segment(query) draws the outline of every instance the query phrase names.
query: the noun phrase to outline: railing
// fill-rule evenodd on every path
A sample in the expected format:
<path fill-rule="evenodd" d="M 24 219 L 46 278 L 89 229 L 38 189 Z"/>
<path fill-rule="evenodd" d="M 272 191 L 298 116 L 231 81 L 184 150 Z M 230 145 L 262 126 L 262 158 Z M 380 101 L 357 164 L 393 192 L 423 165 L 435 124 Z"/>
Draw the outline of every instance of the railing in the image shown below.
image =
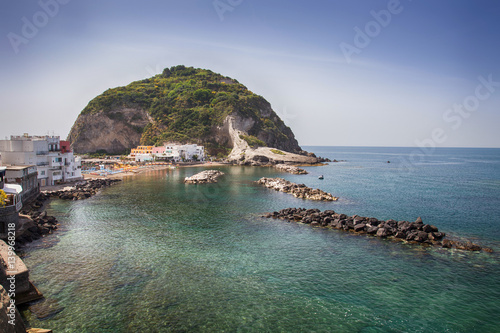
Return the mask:
<path fill-rule="evenodd" d="M 46 166 L 50 164 L 47 162 L 40 162 L 36 164 L 38 165 L 36 166 Z"/>
<path fill-rule="evenodd" d="M 19 194 L 15 194 L 17 195 L 13 195 L 11 203 L 7 205 L 2 208 L 1 213 L 5 214 L 9 212 L 14 210 L 17 212 L 19 212 L 22 208 L 22 202 L 21 198 Z"/>

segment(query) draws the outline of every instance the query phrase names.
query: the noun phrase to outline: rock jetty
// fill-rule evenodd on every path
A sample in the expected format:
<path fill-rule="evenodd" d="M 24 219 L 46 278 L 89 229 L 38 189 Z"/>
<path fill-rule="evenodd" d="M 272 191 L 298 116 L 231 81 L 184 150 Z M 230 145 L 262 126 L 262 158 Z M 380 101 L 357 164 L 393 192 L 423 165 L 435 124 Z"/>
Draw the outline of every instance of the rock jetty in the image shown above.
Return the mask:
<path fill-rule="evenodd" d="M 205 170 L 190 177 L 186 177 L 184 181 L 185 183 L 192 184 L 212 183 L 216 183 L 217 182 L 217 178 L 223 175 L 224 175 L 224 173 L 218 170 Z"/>
<path fill-rule="evenodd" d="M 274 167 L 279 170 L 291 173 L 292 174 L 308 174 L 308 172 L 306 170 L 299 168 L 296 166 L 284 164 L 276 164 Z"/>
<path fill-rule="evenodd" d="M 293 208 L 288 208 L 282 210 L 264 214 L 262 217 L 283 219 L 288 221 L 305 223 L 315 227 L 321 227 L 330 228 L 358 233 L 371 235 L 382 238 L 388 238 L 413 244 L 423 244 L 439 246 L 445 248 L 454 248 L 462 250 L 492 252 L 490 248 L 482 247 L 469 241 L 461 241 L 444 239 L 446 234 L 439 231 L 437 227 L 429 224 L 424 224 L 420 217 L 414 222 L 390 220 L 385 221 L 367 217 L 362 217 L 357 215 L 351 216 L 337 213 L 332 210 L 321 211 L 317 209 Z"/>
<path fill-rule="evenodd" d="M 76 184 L 74 187 L 66 188 L 62 190 L 54 191 L 47 191 L 43 192 L 46 196 L 53 197 L 57 197 L 64 200 L 80 200 L 88 198 L 96 194 L 102 188 L 110 186 L 115 183 L 121 181 L 121 179 L 109 179 L 93 179 L 85 181 L 81 183 Z"/>
<path fill-rule="evenodd" d="M 298 198 L 305 199 L 323 201 L 337 201 L 339 197 L 335 197 L 331 194 L 323 191 L 319 189 L 314 189 L 310 188 L 303 184 L 297 184 L 286 180 L 282 178 L 269 178 L 263 177 L 257 181 L 257 183 L 278 191 L 289 193 Z"/>

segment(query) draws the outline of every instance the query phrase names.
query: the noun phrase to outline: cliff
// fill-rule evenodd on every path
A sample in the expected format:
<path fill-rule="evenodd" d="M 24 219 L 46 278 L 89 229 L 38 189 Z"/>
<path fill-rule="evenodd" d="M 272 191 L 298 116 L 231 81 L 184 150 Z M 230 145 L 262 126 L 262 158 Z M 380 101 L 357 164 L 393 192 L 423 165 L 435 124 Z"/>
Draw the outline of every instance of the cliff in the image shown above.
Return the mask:
<path fill-rule="evenodd" d="M 148 145 L 160 145 L 167 141 L 190 142 L 205 145 L 207 152 L 213 156 L 228 156 L 240 160 L 243 151 L 251 157 L 253 151 L 261 149 L 261 154 L 267 154 L 273 148 L 292 153 L 304 153 L 298 144 L 291 129 L 284 124 L 264 98 L 253 93 L 237 81 L 208 70 L 181 66 L 164 69 L 162 74 L 140 81 L 133 82 L 127 86 L 109 89 L 89 102 L 78 117 L 71 130 L 68 139 L 76 153 L 86 153 L 103 152 L 116 154 L 123 153 L 139 144 Z M 283 159 L 286 154 L 275 154 L 277 159 Z M 309 156 L 304 163 L 315 162 Z"/>

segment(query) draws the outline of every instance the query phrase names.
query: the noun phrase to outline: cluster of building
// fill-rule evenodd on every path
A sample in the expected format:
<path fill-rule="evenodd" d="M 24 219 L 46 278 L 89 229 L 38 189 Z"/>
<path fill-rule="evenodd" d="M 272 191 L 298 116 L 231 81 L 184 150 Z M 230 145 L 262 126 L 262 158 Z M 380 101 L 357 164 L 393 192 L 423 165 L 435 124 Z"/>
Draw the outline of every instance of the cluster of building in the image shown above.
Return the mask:
<path fill-rule="evenodd" d="M 7 140 L 0 140 L 0 165 L 7 166 L 7 182 L 14 181 L 19 184 L 25 177 L 32 178 L 33 174 L 37 173 L 35 179 L 38 186 L 47 186 L 81 179 L 81 158 L 75 157 L 70 147 L 69 141 L 60 140 L 60 136 L 31 136 L 25 134 L 22 136 L 12 136 Z M 36 185 L 34 180 L 29 187 Z"/>
<path fill-rule="evenodd" d="M 0 189 L 7 198 L 1 203 L 0 212 L 0 222 L 10 222 L 10 215 L 14 218 L 22 207 L 22 203 L 36 197 L 40 191 L 40 187 L 71 181 L 76 181 L 82 179 L 80 158 L 74 156 L 68 141 L 63 141 L 57 136 L 31 136 L 25 134 L 21 136 L 13 136 L 9 139 L 0 140 Z M 0 238 L 6 230 L 6 223 L 0 223 Z"/>
<path fill-rule="evenodd" d="M 192 161 L 205 161 L 205 152 L 204 147 L 196 144 L 188 144 L 166 143 L 162 146 L 157 147 L 151 146 L 139 146 L 136 148 L 131 150 L 129 157 L 139 162 L 152 161 L 162 161 L 177 162 Z"/>

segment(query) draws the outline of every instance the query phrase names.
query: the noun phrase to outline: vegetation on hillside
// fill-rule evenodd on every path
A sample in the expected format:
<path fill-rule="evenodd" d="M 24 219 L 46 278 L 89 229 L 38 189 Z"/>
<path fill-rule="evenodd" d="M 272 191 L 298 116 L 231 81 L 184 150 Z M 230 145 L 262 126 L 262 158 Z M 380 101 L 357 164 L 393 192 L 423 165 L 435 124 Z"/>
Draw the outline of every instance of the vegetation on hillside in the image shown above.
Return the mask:
<path fill-rule="evenodd" d="M 165 69 L 163 73 L 148 79 L 134 82 L 126 86 L 109 89 L 91 101 L 81 113 L 88 114 L 103 112 L 113 119 L 120 120 L 120 114 L 111 111 L 124 107 L 138 107 L 148 112 L 155 121 L 142 128 L 130 125 L 132 129 L 142 134 L 141 144 L 150 145 L 161 145 L 164 141 L 195 142 L 203 142 L 211 151 L 227 153 L 227 147 L 220 146 L 215 140 L 211 140 L 211 129 L 222 124 L 227 115 L 236 112 L 242 116 L 252 118 L 255 124 L 249 132 L 250 136 L 264 132 L 271 133 L 279 139 L 287 140 L 288 136 L 282 132 L 284 128 L 288 129 L 278 117 L 274 115 L 270 118 L 262 117 L 259 111 L 269 104 L 264 98 L 249 91 L 246 87 L 235 80 L 207 70 L 179 65 Z M 255 138 L 252 145 L 266 145 L 262 140 Z"/>
<path fill-rule="evenodd" d="M 264 147 L 267 145 L 263 141 L 252 135 L 240 135 L 240 137 L 241 139 L 246 141 L 250 147 L 255 148 L 260 147 Z"/>
<path fill-rule="evenodd" d="M 285 155 L 285 153 L 280 150 L 276 149 L 271 149 L 271 152 L 278 155 Z"/>

